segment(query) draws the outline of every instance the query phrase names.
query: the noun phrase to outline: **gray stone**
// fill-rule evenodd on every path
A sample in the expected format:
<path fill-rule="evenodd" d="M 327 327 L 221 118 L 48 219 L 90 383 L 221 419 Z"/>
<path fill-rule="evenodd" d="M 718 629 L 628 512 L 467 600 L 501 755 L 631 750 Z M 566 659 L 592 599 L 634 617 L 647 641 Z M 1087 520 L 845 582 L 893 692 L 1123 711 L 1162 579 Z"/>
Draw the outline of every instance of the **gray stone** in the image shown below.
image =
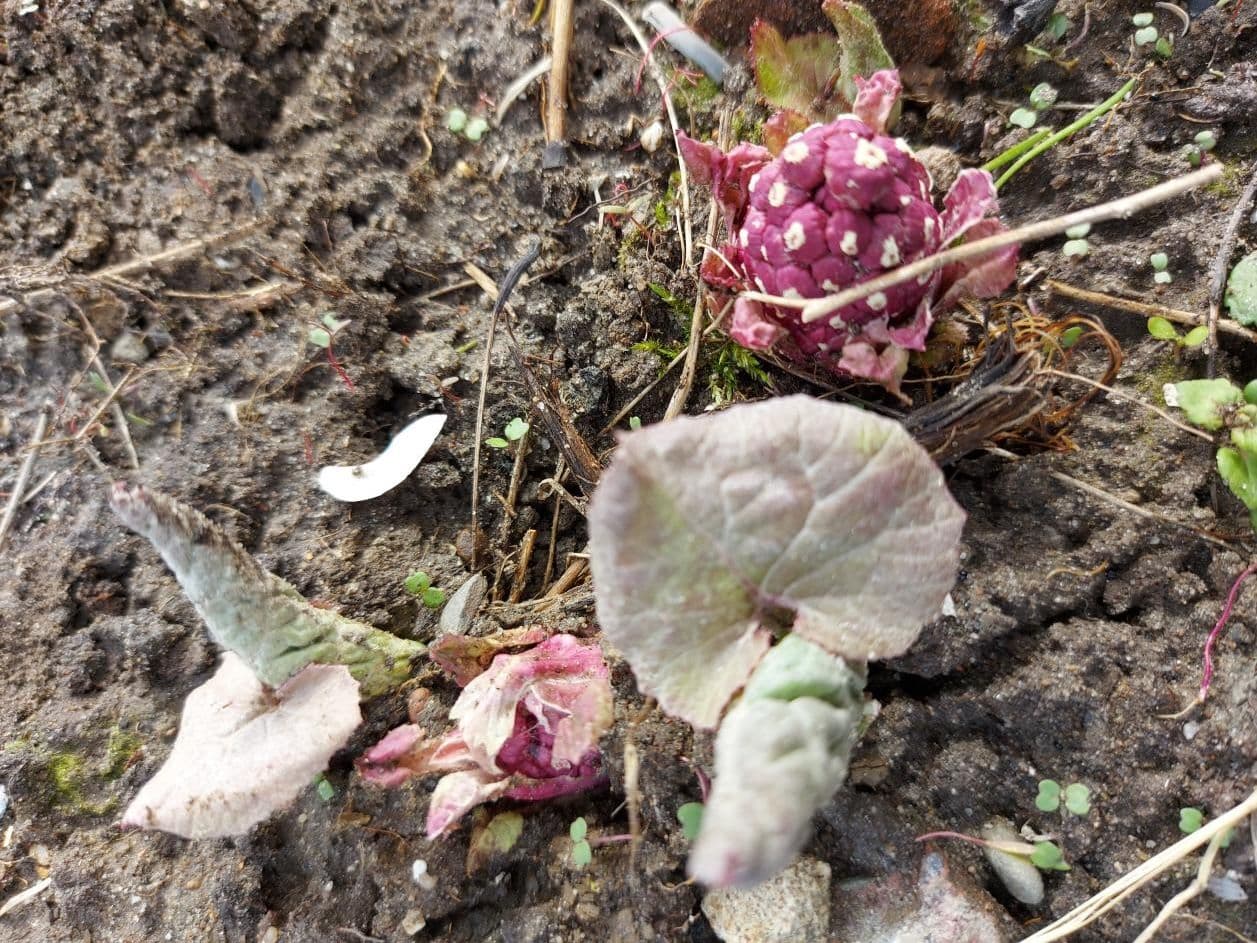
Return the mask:
<path fill-rule="evenodd" d="M 702 909 L 716 934 L 726 943 L 827 943 L 830 923 L 830 865 L 815 859 L 801 858 L 787 869 L 768 881 L 753 888 L 712 890 L 703 898 Z"/>

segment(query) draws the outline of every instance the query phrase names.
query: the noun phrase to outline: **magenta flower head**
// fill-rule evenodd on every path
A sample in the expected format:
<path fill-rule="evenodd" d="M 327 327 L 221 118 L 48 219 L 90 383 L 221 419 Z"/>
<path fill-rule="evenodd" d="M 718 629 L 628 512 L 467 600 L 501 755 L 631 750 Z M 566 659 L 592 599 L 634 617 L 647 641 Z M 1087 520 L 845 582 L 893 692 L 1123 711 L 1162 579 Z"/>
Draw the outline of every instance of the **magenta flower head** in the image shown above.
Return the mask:
<path fill-rule="evenodd" d="M 700 183 L 709 183 L 728 224 L 730 240 L 719 255 L 710 252 L 703 265 L 703 278 L 716 288 L 733 293 L 751 290 L 791 299 L 812 299 L 830 295 L 961 241 L 1002 232 L 994 183 L 987 171 L 963 170 L 939 210 L 932 204 L 930 174 L 902 139 L 886 136 L 885 127 L 901 89 L 896 71 L 884 70 L 860 81 L 853 114 L 794 133 L 775 157 L 765 148 L 742 143 L 728 153 L 680 135 L 682 155 Z M 933 317 L 963 296 L 990 297 L 1005 289 L 1015 276 L 1016 246 L 880 291 L 808 323 L 798 310 L 738 297 L 728 331 L 736 342 L 753 350 L 773 350 L 790 359 L 881 383 L 895 393 L 906 369 L 908 350 L 923 350 Z"/>

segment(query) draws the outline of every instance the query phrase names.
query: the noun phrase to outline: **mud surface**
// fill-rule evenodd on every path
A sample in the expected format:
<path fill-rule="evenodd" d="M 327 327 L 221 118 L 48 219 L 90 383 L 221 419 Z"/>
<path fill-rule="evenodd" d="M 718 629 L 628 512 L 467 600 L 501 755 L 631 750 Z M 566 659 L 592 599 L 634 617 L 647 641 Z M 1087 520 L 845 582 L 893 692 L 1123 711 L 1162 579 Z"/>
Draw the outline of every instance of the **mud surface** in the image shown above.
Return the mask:
<path fill-rule="evenodd" d="M 11 799 L 0 825 L 0 902 L 49 876 L 51 887 L 0 921 L 0 940 L 407 940 L 456 941 L 713 940 L 696 888 L 683 884 L 686 845 L 673 814 L 700 793 L 693 765 L 708 759 L 709 744 L 643 706 L 620 664 L 610 792 L 525 808 L 524 836 L 508 854 L 468 873 L 467 828 L 436 844 L 421 836 L 430 785 L 383 793 L 352 775 L 352 757 L 407 714 L 402 695 L 367 705 L 368 721 L 327 773 L 334 797 L 306 796 L 242 840 L 194 842 L 117 830 L 118 813 L 168 754 L 184 696 L 209 676 L 218 654 L 156 553 L 113 520 L 105 501 L 110 478 L 136 479 L 202 508 L 302 593 L 379 627 L 428 641 L 437 619 L 401 589 L 415 568 L 452 590 L 468 575 L 455 546 L 469 519 L 474 424 L 489 305 L 464 268 L 474 264 L 495 280 L 539 237 L 543 255 L 515 302 L 518 340 L 539 375 L 552 378 L 597 453 L 614 447 L 604 426 L 659 376 L 661 346 L 683 345 L 687 324 L 651 285 L 687 300 L 695 295 L 669 215 L 672 150 L 642 151 L 639 130 L 662 115 L 654 86 L 634 90 L 640 54 L 618 19 L 598 2 L 578 3 L 568 166 L 544 173 L 536 84 L 476 146 L 445 128 L 449 108 L 492 114 L 509 82 L 547 52 L 529 4 L 377 1 L 4 3 L 0 14 L 0 276 L 0 323 L 0 489 L 10 490 L 44 402 L 52 409 L 51 431 L 4 553 L 0 583 L 1 779 Z M 1257 603 L 1243 595 L 1223 642 L 1209 705 L 1181 720 L 1162 720 L 1195 696 L 1203 641 L 1252 549 L 1246 513 L 1215 481 L 1210 447 L 1122 399 L 1094 400 L 1071 434 L 1075 449 L 972 456 L 949 469 L 951 487 L 970 515 L 954 614 L 931 626 L 911 655 L 874 670 L 869 690 L 883 708 L 858 751 L 855 779 L 820 816 L 810 854 L 831 864 L 835 879 L 917 871 L 922 831 L 976 831 L 995 814 L 1057 834 L 1073 870 L 1049 875 L 1047 901 L 1033 909 L 1012 901 L 970 846 L 943 845 L 953 867 L 995 897 L 1009 940 L 1028 935 L 1179 837 L 1179 807 L 1222 813 L 1257 784 Z M 1022 266 L 1084 287 L 1203 313 L 1217 244 L 1253 161 L 1257 12 L 1250 3 L 1205 12 L 1163 65 L 1130 46 L 1132 3 L 1091 3 L 1089 34 L 1058 64 L 996 39 L 977 52 L 963 29 L 905 113 L 903 133 L 980 163 L 1008 145 L 1007 114 L 1039 80 L 1057 85 L 1063 102 L 1093 104 L 1142 71 L 1138 95 L 1120 111 L 1029 165 L 1003 192 L 1006 216 L 1028 222 L 1130 192 L 1187 169 L 1178 151 L 1202 126 L 1216 129 L 1226 176 L 1210 189 L 1092 233 L 1089 257 L 1066 261 L 1057 242 L 1028 248 Z M 543 487 L 559 456 L 543 436 L 524 459 L 516 516 L 502 523 L 512 452 L 484 450 L 481 522 L 500 553 L 539 531 L 523 596 L 540 594 L 585 542 L 582 518 Z M 350 508 L 315 488 L 316 468 L 372 456 L 409 417 L 446 411 L 447 429 L 417 473 L 385 498 Z M 1254 849 L 1242 834 L 1221 857 L 1250 898 L 1230 904 L 1203 895 L 1159 939 L 1219 942 L 1257 933 Z M 1092 308 L 1124 345 L 1123 390 L 1155 403 L 1162 383 L 1203 374 L 1203 358 L 1150 340 L 1139 317 Z M 626 830 L 621 753 L 627 737 L 638 747 L 644 840 L 633 868 L 626 845 L 599 846 L 587 871 L 568 867 L 568 824 L 579 815 L 603 835 Z M 1076 937 L 1085 941 L 1131 939 L 1194 873 L 1182 865 Z M 499 343 L 493 359 L 484 434 L 527 412 L 528 388 Z M 682 124 L 701 137 L 751 93 L 714 96 L 674 75 Z M 1088 784 L 1094 809 L 1086 818 L 1045 815 L 1033 807 L 1038 779 Z M 74 445 L 105 401 L 90 355 L 98 340 L 141 465 L 135 471 L 111 413 Z M 712 337 L 688 409 L 697 413 L 731 393 Z M 1227 337 L 1219 371 L 1244 383 L 1257 369 L 1254 348 Z M 542 622 L 587 630 L 594 616 L 586 586 Z M 672 373 L 629 412 L 658 421 L 676 382 Z M 306 339 L 327 313 L 342 321 L 329 354 Z M 1036 287 L 1025 297 L 1051 318 L 1080 310 Z M 1154 292 L 1148 253 L 1166 251 L 1175 282 Z M 595 196 L 640 208 L 643 223 L 597 213 Z M 1142 517 L 1056 476 L 1067 475 L 1158 517 Z M 448 703 L 457 689 L 430 672 L 421 679 Z M 755 378 L 738 374 L 735 397 L 765 395 Z M 427 861 L 430 890 L 411 880 L 414 860 Z M 145 257 L 151 260 L 105 279 L 91 274 Z M 1060 2 L 1078 33 L 1084 4 Z M 695 193 L 695 231 L 706 220 L 706 194 Z M 769 371 L 778 391 L 797 390 L 797 379 Z M 545 572 L 555 514 L 554 574 Z"/>

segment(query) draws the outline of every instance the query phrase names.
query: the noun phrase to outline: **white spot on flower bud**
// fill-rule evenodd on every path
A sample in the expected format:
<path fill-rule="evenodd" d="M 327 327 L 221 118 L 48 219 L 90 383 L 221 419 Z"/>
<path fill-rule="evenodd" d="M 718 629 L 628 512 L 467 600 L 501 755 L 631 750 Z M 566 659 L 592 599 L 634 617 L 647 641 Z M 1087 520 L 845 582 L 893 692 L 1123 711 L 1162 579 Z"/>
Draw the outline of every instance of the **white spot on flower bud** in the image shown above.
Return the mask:
<path fill-rule="evenodd" d="M 912 201 L 912 197 L 908 194 L 902 194 L 899 200 L 901 206 L 908 206 Z"/>
<path fill-rule="evenodd" d="M 782 290 L 781 297 L 794 300 L 801 300 L 802 296 L 798 290 L 792 287 Z"/>
<path fill-rule="evenodd" d="M 783 240 L 787 248 L 791 251 L 796 251 L 803 247 L 806 243 L 806 235 L 803 227 L 800 222 L 796 221 L 790 224 L 783 233 Z"/>
<path fill-rule="evenodd" d="M 876 169 L 888 163 L 888 158 L 884 150 L 879 146 L 862 138 L 857 140 L 853 159 L 856 164 L 870 170 Z"/>
<path fill-rule="evenodd" d="M 846 231 L 843 235 L 840 244 L 840 248 L 846 255 L 855 256 L 859 253 L 858 237 L 856 231 Z"/>
<path fill-rule="evenodd" d="M 899 264 L 901 257 L 898 246 L 893 236 L 888 236 L 883 243 L 882 253 L 880 259 L 880 263 L 883 268 L 888 268 Z"/>
<path fill-rule="evenodd" d="M 822 289 L 828 293 L 836 293 L 840 287 L 828 279 L 824 279 L 821 285 Z"/>
<path fill-rule="evenodd" d="M 787 145 L 782 151 L 781 156 L 785 161 L 792 164 L 796 164 L 800 163 L 808 157 L 810 152 L 809 148 L 806 142 L 799 140 Z"/>
<path fill-rule="evenodd" d="M 903 153 L 910 155 L 913 153 L 911 147 L 905 139 L 901 137 L 896 137 L 894 140 L 894 146 Z"/>
<path fill-rule="evenodd" d="M 761 257 L 764 261 L 768 261 L 769 259 L 766 247 L 767 246 L 761 245 L 760 252 Z"/>
<path fill-rule="evenodd" d="M 748 190 L 751 194 L 755 192 L 760 178 L 760 172 L 757 172 L 751 176 L 748 185 Z"/>
<path fill-rule="evenodd" d="M 934 233 L 935 227 L 935 222 L 934 218 L 926 216 L 924 220 L 923 228 L 924 234 L 927 240 L 931 239 Z"/>
<path fill-rule="evenodd" d="M 744 228 L 739 231 L 739 239 L 740 245 L 744 248 L 748 247 L 749 237 L 749 233 L 747 229 Z"/>
<path fill-rule="evenodd" d="M 876 292 L 868 296 L 867 300 L 867 304 L 870 309 L 874 311 L 880 311 L 886 308 L 887 302 L 887 296 L 882 292 Z"/>
<path fill-rule="evenodd" d="M 781 180 L 777 180 L 771 185 L 768 195 L 768 202 L 773 207 L 779 207 L 783 205 L 788 194 L 788 188 L 786 183 Z"/>
<path fill-rule="evenodd" d="M 824 353 L 829 351 L 829 345 L 823 342 L 817 344 L 818 351 Z"/>
<path fill-rule="evenodd" d="M 830 327 L 837 329 L 846 329 L 847 325 L 844 319 L 841 315 L 837 315 L 830 319 L 829 323 Z"/>

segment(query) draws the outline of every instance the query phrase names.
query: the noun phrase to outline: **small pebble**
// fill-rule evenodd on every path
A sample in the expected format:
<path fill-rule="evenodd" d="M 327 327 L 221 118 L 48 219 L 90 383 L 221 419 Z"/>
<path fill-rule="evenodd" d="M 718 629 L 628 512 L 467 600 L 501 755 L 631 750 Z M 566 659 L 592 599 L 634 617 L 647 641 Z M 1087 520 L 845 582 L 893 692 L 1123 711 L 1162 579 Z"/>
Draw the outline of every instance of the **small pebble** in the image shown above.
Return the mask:
<path fill-rule="evenodd" d="M 435 887 L 437 882 L 428 872 L 428 867 L 425 859 L 416 859 L 412 865 L 412 878 L 415 883 L 425 890 L 431 890 Z"/>
<path fill-rule="evenodd" d="M 2 784 L 0 784 L 0 820 L 6 814 L 9 803 L 9 796 L 6 787 Z"/>
<path fill-rule="evenodd" d="M 426 920 L 422 912 L 417 909 L 411 909 L 406 912 L 401 921 L 401 928 L 406 935 L 414 935 L 426 927 Z"/>

